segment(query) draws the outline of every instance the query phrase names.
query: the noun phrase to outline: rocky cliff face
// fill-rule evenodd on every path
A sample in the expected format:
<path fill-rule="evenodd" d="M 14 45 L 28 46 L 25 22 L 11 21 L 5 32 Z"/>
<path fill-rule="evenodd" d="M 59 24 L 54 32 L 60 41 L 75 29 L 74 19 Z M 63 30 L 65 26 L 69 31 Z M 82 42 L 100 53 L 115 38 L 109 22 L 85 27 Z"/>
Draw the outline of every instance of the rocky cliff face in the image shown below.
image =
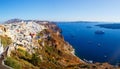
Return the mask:
<path fill-rule="evenodd" d="M 94 64 L 85 62 L 78 58 L 74 53 L 74 49 L 70 44 L 65 41 L 60 32 L 62 31 L 53 23 L 52 23 L 45 21 L 27 20 L 19 20 L 15 21 L 13 20 L 9 22 L 8 21 L 7 24 L 4 24 L 0 25 L 0 34 L 1 38 L 4 38 L 5 38 L 3 43 L 2 41 L 3 46 L 4 44 L 4 51 L 1 55 L 6 58 L 5 59 L 4 63 L 9 66 L 15 69 L 28 69 L 26 68 L 33 69 L 114 69 L 115 67 L 106 63 L 102 64 L 98 63 Z M 4 39 L 0 39 L 2 40 Z"/>

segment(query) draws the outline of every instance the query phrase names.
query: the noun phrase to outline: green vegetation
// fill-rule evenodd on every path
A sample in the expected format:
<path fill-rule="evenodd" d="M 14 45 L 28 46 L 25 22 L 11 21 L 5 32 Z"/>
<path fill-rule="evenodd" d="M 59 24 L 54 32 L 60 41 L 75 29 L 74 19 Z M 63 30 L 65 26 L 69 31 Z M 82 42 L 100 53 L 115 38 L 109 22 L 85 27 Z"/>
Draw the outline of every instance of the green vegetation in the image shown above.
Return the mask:
<path fill-rule="evenodd" d="M 80 68 L 88 68 L 89 69 L 91 67 L 89 65 L 85 64 L 81 65 L 80 64 Z"/>
<path fill-rule="evenodd" d="M 25 59 L 23 60 L 27 61 L 35 66 L 39 66 L 39 65 L 41 61 L 41 60 L 38 54 L 36 53 L 31 55 L 27 52 L 25 50 L 19 49 L 17 50 L 19 55 L 18 57 L 21 59 Z"/>
<path fill-rule="evenodd" d="M 26 51 L 18 48 L 17 52 L 18 50 L 18 57 L 25 60 L 29 61 L 31 59 L 32 55 L 31 55 Z"/>
<path fill-rule="evenodd" d="M 39 32 L 41 33 L 37 33 L 37 36 L 43 36 L 43 33 Z"/>
<path fill-rule="evenodd" d="M 4 47 L 12 43 L 12 42 L 11 38 L 6 36 L 1 36 L 0 34 L 1 43 L 2 43 Z"/>
<path fill-rule="evenodd" d="M 40 58 L 37 57 L 33 55 L 31 55 L 26 51 L 19 48 L 15 51 L 13 51 L 12 50 L 11 57 L 6 58 L 5 63 L 7 65 L 15 69 L 27 69 L 25 68 L 32 69 L 38 69 L 38 67 L 34 65 L 41 60 L 40 59 Z M 35 62 L 35 64 L 32 63 Z"/>
<path fill-rule="evenodd" d="M 15 59 L 11 57 L 7 57 L 6 62 L 5 60 L 5 64 L 15 69 L 22 69 L 22 67 L 19 62 Z"/>
<path fill-rule="evenodd" d="M 45 51 L 49 56 L 54 57 L 59 57 L 60 56 L 57 49 L 55 47 L 51 46 L 45 46 Z"/>
<path fill-rule="evenodd" d="M 41 62 L 41 60 L 39 56 L 40 55 L 34 54 L 33 54 L 30 62 L 34 65 L 37 66 L 39 66 Z"/>

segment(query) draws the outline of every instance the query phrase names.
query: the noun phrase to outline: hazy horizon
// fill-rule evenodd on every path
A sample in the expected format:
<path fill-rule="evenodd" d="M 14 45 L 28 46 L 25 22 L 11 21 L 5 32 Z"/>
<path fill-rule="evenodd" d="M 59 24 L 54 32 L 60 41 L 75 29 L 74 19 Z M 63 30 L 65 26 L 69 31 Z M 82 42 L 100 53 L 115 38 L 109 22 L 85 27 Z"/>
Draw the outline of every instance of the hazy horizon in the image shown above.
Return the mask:
<path fill-rule="evenodd" d="M 26 19 L 24 20 L 29 19 L 45 20 L 50 21 L 86 21 L 109 22 L 120 22 L 120 13 L 119 15 L 120 9 L 119 10 L 120 4 L 120 0 L 0 0 L 0 14 L 0 21 L 4 21 L 15 18 Z"/>
<path fill-rule="evenodd" d="M 65 20 L 61 21 L 63 20 L 57 21 L 53 20 L 55 21 L 50 20 L 46 20 L 36 19 L 28 19 L 16 18 L 11 18 L 14 19 L 27 20 L 36 20 L 45 21 L 58 22 L 92 22 L 105 23 L 109 23 L 107 24 L 112 23 L 120 23 L 120 21 L 101 21 L 89 20 Z M 12 20 L 10 19 L 2 21 L 0 19 L 0 23 L 3 23 L 9 20 Z"/>

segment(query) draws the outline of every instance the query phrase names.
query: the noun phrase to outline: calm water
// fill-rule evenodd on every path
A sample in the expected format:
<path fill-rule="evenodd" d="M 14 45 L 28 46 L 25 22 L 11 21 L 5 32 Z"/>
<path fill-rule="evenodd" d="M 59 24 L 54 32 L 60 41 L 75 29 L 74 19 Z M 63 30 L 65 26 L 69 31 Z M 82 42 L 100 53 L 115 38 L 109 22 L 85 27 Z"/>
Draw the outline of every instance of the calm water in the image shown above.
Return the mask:
<path fill-rule="evenodd" d="M 58 26 L 62 29 L 62 33 L 64 37 L 64 39 L 70 43 L 75 48 L 76 54 L 76 55 L 82 59 L 91 60 L 95 62 L 108 62 L 112 64 L 116 64 L 120 62 L 120 29 L 111 29 L 101 28 L 97 26 L 95 26 L 93 25 L 101 24 L 103 23 L 73 23 L 67 22 L 69 23 L 60 22 L 62 23 L 58 23 Z M 93 33 L 97 30 L 101 30 L 105 31 L 105 34 L 101 35 L 100 35 Z M 87 26 L 91 26 L 93 28 L 87 28 Z"/>

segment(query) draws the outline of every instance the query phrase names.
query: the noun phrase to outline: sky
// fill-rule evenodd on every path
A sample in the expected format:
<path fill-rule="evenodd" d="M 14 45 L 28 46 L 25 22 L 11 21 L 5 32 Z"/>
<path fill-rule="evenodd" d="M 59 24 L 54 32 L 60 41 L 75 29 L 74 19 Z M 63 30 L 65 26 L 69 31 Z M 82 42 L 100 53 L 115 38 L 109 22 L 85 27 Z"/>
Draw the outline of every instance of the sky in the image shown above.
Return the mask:
<path fill-rule="evenodd" d="M 26 19 L 37 19 L 41 20 L 56 21 L 98 21 L 115 22 L 120 22 L 120 0 L 0 0 L 0 21 L 4 21 L 15 18 Z"/>

